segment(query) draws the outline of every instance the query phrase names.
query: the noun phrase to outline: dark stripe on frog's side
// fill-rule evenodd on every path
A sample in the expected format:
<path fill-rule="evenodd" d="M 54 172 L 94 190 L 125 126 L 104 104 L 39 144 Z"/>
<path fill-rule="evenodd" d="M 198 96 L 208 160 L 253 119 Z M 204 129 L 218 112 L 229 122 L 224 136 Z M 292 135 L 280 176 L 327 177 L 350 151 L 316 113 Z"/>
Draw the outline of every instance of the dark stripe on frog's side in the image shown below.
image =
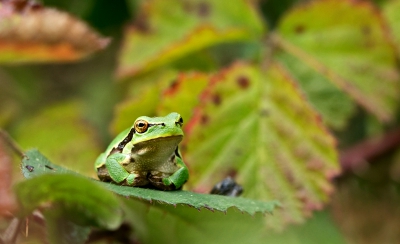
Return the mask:
<path fill-rule="evenodd" d="M 131 141 L 134 133 L 135 133 L 135 131 L 133 127 L 128 134 L 124 139 L 123 141 L 118 144 L 118 146 L 113 148 L 107 156 L 107 157 L 115 153 L 122 153 L 122 151 L 127 143 Z"/>
<path fill-rule="evenodd" d="M 121 153 L 123 150 L 126 144 L 130 142 L 132 140 L 133 136 L 136 132 L 134 128 L 132 128 L 128 134 L 124 139 L 122 142 L 120 142 L 116 148 L 113 148 L 107 156 L 107 157 L 115 153 Z M 165 126 L 165 123 L 155 123 L 153 124 L 149 124 L 148 127 L 154 126 L 157 125 Z"/>
<path fill-rule="evenodd" d="M 175 149 L 175 155 L 180 158 L 182 159 L 182 158 L 179 152 L 178 147 Z"/>
<path fill-rule="evenodd" d="M 121 142 L 118 144 L 117 149 L 118 151 L 119 149 L 121 153 L 126 144 L 132 140 L 133 135 L 135 132 L 134 128 L 132 128 L 125 139 Z"/>
<path fill-rule="evenodd" d="M 171 159 L 170 157 L 170 162 L 174 164 L 176 166 L 177 166 L 177 162 L 175 158 L 176 157 L 180 158 L 181 159 L 182 159 L 181 155 L 179 153 L 178 147 L 176 147 L 174 155 L 172 155 Z"/>

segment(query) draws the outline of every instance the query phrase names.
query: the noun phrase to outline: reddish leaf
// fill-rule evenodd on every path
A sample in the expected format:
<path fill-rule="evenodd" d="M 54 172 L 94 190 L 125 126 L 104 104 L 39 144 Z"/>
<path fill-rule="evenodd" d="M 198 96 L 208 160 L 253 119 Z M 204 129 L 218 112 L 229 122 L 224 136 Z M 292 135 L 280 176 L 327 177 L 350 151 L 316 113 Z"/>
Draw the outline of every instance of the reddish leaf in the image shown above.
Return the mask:
<path fill-rule="evenodd" d="M 194 117 L 187 126 L 187 134 L 185 142 L 187 149 L 183 155 L 191 170 L 191 177 L 188 184 L 198 190 L 211 189 L 212 185 L 219 181 L 227 175 L 235 174 L 239 184 L 243 185 L 245 197 L 264 200 L 277 199 L 282 203 L 284 211 L 267 220 L 269 226 L 280 228 L 287 222 L 300 222 L 314 210 L 322 208 L 333 188 L 329 180 L 338 173 L 338 163 L 334 140 L 323 126 L 319 117 L 306 101 L 287 72 L 281 66 L 274 64 L 264 71 L 249 65 L 240 64 L 229 68 L 211 78 L 211 83 L 203 95 L 198 109 Z"/>

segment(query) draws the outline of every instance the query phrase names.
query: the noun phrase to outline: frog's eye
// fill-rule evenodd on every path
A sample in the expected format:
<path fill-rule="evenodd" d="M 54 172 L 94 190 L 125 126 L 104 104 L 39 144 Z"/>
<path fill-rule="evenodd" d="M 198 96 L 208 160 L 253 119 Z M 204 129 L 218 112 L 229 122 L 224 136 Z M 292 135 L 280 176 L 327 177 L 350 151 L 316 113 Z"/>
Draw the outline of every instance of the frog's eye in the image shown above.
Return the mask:
<path fill-rule="evenodd" d="M 183 122 L 183 121 L 182 117 L 179 117 L 179 120 L 175 122 L 175 124 L 182 126 Z"/>
<path fill-rule="evenodd" d="M 149 126 L 148 122 L 144 120 L 140 120 L 136 121 L 136 122 L 134 126 L 135 127 L 135 131 L 139 133 L 143 133 L 146 132 Z"/>

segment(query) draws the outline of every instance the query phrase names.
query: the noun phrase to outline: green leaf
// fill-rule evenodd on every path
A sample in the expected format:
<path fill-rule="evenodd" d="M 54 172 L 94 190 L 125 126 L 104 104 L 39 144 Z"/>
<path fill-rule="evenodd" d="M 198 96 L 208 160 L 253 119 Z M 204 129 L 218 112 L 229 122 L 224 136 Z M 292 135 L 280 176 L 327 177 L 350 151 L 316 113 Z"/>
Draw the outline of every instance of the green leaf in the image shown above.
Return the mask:
<path fill-rule="evenodd" d="M 207 47 L 222 43 L 252 40 L 259 38 L 263 31 L 263 25 L 253 6 L 247 1 L 241 0 L 229 1 L 225 0 L 217 1 L 202 0 L 184 1 L 175 1 L 172 5 L 168 2 L 160 0 L 144 1 L 139 13 L 138 22 L 136 26 L 127 30 L 119 63 L 118 73 L 120 77 L 124 77 L 133 76 L 150 70 L 169 63 L 190 53 Z"/>
<path fill-rule="evenodd" d="M 236 175 L 237 181 L 244 187 L 244 197 L 264 200 L 269 199 L 278 199 L 285 210 L 276 214 L 276 218 L 265 219 L 271 227 L 280 228 L 287 222 L 301 222 L 312 210 L 322 208 L 322 204 L 328 200 L 328 195 L 333 189 L 329 179 L 338 173 L 338 160 L 334 140 L 323 126 L 319 117 L 299 92 L 295 84 L 284 68 L 276 64 L 271 64 L 266 72 L 245 64 L 237 64 L 211 78 L 212 82 L 203 95 L 198 109 L 194 117 L 187 126 L 185 144 L 184 158 L 191 170 L 190 186 L 200 189 L 207 189 L 233 171 Z"/>
<path fill-rule="evenodd" d="M 1 17 L 0 20 L 0 63 L 13 63 L 63 61 L 75 61 L 106 47 L 110 40 L 100 37 L 97 33 L 84 23 L 66 13 L 50 8 L 35 8 L 33 4 L 22 2 L 17 7 L 15 2 L 1 1 L 0 6 Z"/>
<path fill-rule="evenodd" d="M 22 173 L 25 178 L 30 179 L 34 177 L 43 175 L 44 174 L 54 173 L 59 174 L 78 174 L 73 171 L 51 163 L 49 160 L 36 149 L 32 149 L 25 152 L 25 156 L 22 161 L 21 168 Z"/>
<path fill-rule="evenodd" d="M 12 133 L 14 137 L 20 144 L 24 148 L 36 147 L 47 155 L 52 160 L 62 162 L 62 165 L 74 169 L 79 172 L 94 176 L 93 166 L 87 162 L 93 162 L 100 153 L 100 144 L 95 131 L 85 119 L 84 112 L 82 108 L 82 104 L 74 101 L 64 103 L 56 104 L 47 107 L 36 114 L 16 124 Z"/>
<path fill-rule="evenodd" d="M 299 60 L 286 53 L 281 53 L 275 57 L 290 71 L 290 72 L 302 89 L 313 106 L 321 115 L 326 125 L 338 130 L 342 129 L 346 126 L 349 119 L 355 112 L 355 103 L 344 93 L 327 80 L 327 78 L 313 70 Z"/>
<path fill-rule="evenodd" d="M 100 182 L 96 182 L 102 185 L 102 187 L 96 186 L 103 191 L 104 187 L 120 195 L 125 196 L 152 201 L 160 202 L 173 205 L 182 204 L 197 208 L 206 208 L 210 210 L 226 211 L 233 206 L 243 212 L 254 214 L 258 212 L 265 213 L 271 213 L 280 204 L 276 201 L 265 202 L 242 198 L 237 198 L 206 194 L 202 194 L 186 191 L 163 191 L 141 188 L 115 185 L 115 184 Z M 22 162 L 22 168 L 24 176 L 27 178 L 44 174 L 45 177 L 51 177 L 45 173 L 61 174 L 70 173 L 74 174 L 73 172 L 51 163 L 42 155 L 36 150 L 31 150 L 26 152 L 26 157 Z M 93 194 L 98 194 L 94 199 L 101 197 L 103 193 L 99 191 L 93 191 Z M 82 194 L 85 190 L 89 191 L 87 188 L 77 191 L 75 196 Z M 80 184 L 73 184 L 72 188 L 79 188 Z M 25 206 L 30 207 L 28 211 L 34 209 L 34 206 Z M 24 186 L 31 184 L 23 182 Z M 62 175 L 67 178 L 72 176 L 66 175 Z M 99 204 L 103 202 L 103 200 L 98 202 Z M 22 186 L 18 189 L 24 189 Z M 69 185 L 65 183 L 66 187 Z M 86 196 L 82 199 L 85 200 Z M 29 190 L 34 191 L 34 189 Z M 37 178 L 32 179 L 36 180 Z"/>
<path fill-rule="evenodd" d="M 371 3 L 346 0 L 339 1 L 333 0 L 324 1 L 314 1 L 295 8 L 286 14 L 279 25 L 278 33 L 274 38 L 276 43 L 286 52 L 298 59 L 327 78 L 340 89 L 347 93 L 358 103 L 382 121 L 392 120 L 399 101 L 400 84 L 398 71 L 396 67 L 396 55 L 381 17 Z"/>
<path fill-rule="evenodd" d="M 16 185 L 15 190 L 24 215 L 31 213 L 34 209 L 39 208 L 55 211 L 61 211 L 63 217 L 83 226 L 93 226 L 111 229 L 115 229 L 120 225 L 122 218 L 122 213 L 117 200 L 115 196 L 94 182 L 84 177 L 73 174 L 43 174 L 43 175 L 24 181 Z M 33 168 L 38 165 L 32 164 Z"/>
<path fill-rule="evenodd" d="M 100 227 L 108 229 L 114 229 L 118 227 L 122 220 L 122 213 L 118 201 L 113 194 L 109 192 L 99 185 L 92 181 L 76 174 L 44 174 L 22 182 L 16 185 L 15 190 L 23 215 L 27 215 L 37 208 L 42 208 L 49 211 L 59 212 L 62 217 L 79 225 Z M 40 162 L 37 151 L 29 151 L 27 155 L 30 166 L 36 168 L 32 171 L 38 170 Z M 49 167 L 48 162 L 45 163 Z"/>
<path fill-rule="evenodd" d="M 203 194 L 187 191 L 162 191 L 140 188 L 136 188 L 125 186 L 120 186 L 112 184 L 107 184 L 106 187 L 110 190 L 120 195 L 142 199 L 151 201 L 155 201 L 172 205 L 181 204 L 187 205 L 198 209 L 203 208 L 213 211 L 215 210 L 225 212 L 232 207 L 236 208 L 241 211 L 252 215 L 256 213 L 272 213 L 275 208 L 280 204 L 276 201 L 267 200 L 267 202 L 254 200 L 238 197 L 231 197 L 208 194 Z"/>

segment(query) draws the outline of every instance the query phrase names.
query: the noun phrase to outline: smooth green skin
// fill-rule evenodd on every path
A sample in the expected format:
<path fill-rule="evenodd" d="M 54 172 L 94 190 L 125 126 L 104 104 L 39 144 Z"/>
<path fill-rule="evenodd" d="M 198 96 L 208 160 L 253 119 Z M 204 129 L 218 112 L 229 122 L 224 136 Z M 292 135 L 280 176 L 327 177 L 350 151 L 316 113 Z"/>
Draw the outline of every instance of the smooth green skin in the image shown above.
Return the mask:
<path fill-rule="evenodd" d="M 145 116 L 138 117 L 132 127 L 127 129 L 121 133 L 113 140 L 104 153 L 99 156 L 95 163 L 95 169 L 97 170 L 105 165 L 109 175 L 114 182 L 118 184 L 126 183 L 131 186 L 136 186 L 135 180 L 140 179 L 140 174 L 145 175 L 161 174 L 168 177 L 162 178 L 162 183 L 166 186 L 175 185 L 175 189 L 179 189 L 187 180 L 189 176 L 188 169 L 178 153 L 177 147 L 183 136 L 182 124 L 178 121 L 182 118 L 178 113 L 173 112 L 164 117 L 156 117 L 152 118 Z M 110 154 L 128 135 L 138 120 L 144 120 L 153 125 L 142 133 L 134 132 L 131 140 L 126 143 L 121 152 Z"/>

